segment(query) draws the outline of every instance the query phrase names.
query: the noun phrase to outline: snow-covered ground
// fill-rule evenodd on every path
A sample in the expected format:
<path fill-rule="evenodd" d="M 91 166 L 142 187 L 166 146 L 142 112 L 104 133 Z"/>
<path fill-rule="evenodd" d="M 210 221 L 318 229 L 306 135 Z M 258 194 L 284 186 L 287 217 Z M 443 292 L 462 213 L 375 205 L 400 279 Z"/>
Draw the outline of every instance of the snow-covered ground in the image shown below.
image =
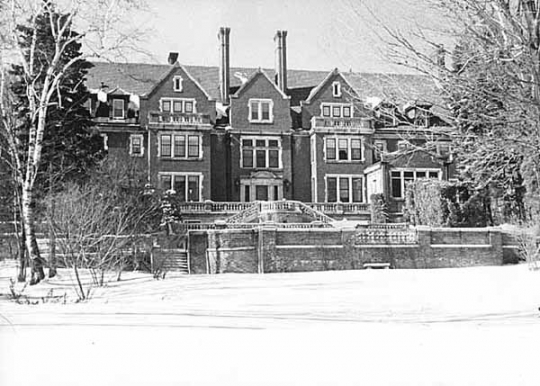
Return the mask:
<path fill-rule="evenodd" d="M 532 272 L 521 266 L 428 270 L 378 270 L 255 275 L 177 276 L 158 281 L 139 273 L 124 274 L 124 281 L 111 283 L 107 289 L 96 289 L 90 302 L 61 304 L 19 305 L 0 297 L 0 385 L 273 385 L 475 385 L 540 385 L 540 272 Z M 71 282 L 69 272 L 61 272 L 60 277 L 25 290 L 30 296 L 45 295 L 52 287 L 55 295 L 74 292 L 65 285 Z M 8 292 L 8 277 L 15 273 L 14 267 L 4 263 L 0 272 L 0 293 Z"/>

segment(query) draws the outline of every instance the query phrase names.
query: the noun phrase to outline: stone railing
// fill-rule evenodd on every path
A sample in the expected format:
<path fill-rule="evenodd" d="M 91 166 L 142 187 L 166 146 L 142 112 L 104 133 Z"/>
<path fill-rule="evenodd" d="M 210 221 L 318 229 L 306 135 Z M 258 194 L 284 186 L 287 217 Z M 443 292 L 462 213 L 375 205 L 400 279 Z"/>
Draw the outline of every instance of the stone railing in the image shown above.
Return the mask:
<path fill-rule="evenodd" d="M 355 245 L 370 244 L 418 244 L 418 233 L 413 229 L 404 229 L 400 230 L 396 229 L 387 229 L 368 228 L 364 229 L 360 229 L 356 231 L 353 237 L 354 243 Z"/>
<path fill-rule="evenodd" d="M 344 118 L 322 117 L 313 117 L 311 120 L 311 127 L 314 129 L 322 128 L 327 129 L 331 128 L 348 129 L 362 129 L 362 131 L 370 132 L 373 131 L 372 119 L 368 118 L 362 118 L 358 117 L 352 118 Z"/>
<path fill-rule="evenodd" d="M 317 220 L 327 224 L 334 222 L 335 220 L 323 213 L 301 202 L 295 202 L 302 213 L 305 213 L 312 216 L 317 219 Z"/>
<path fill-rule="evenodd" d="M 138 124 L 139 122 L 139 118 L 134 118 L 136 117 L 130 118 L 121 118 L 101 117 L 95 117 L 92 119 L 95 123 L 122 124 Z"/>
<path fill-rule="evenodd" d="M 148 112 L 148 121 L 150 125 L 186 125 L 190 126 L 197 125 L 208 125 L 211 123 L 209 114 L 187 113 L 170 113 L 154 111 Z"/>
<path fill-rule="evenodd" d="M 260 203 L 262 211 L 266 211 L 275 210 L 279 211 L 284 210 L 298 209 L 301 204 L 307 206 L 321 214 L 348 214 L 369 213 L 370 209 L 370 205 L 366 203 L 304 203 L 297 201 L 290 201 L 264 201 Z M 205 201 L 203 202 L 190 202 L 180 203 L 178 207 L 182 212 L 191 213 L 238 213 L 247 209 L 253 206 L 255 202 L 221 202 Z"/>
<path fill-rule="evenodd" d="M 323 213 L 334 214 L 355 214 L 364 212 L 367 213 L 370 211 L 370 205 L 366 203 L 306 203 L 304 204 L 318 211 Z"/>
<path fill-rule="evenodd" d="M 250 207 L 232 216 L 225 221 L 229 224 L 232 223 L 246 223 L 255 218 L 260 214 L 261 210 L 260 206 L 260 202 L 254 202 Z"/>
<path fill-rule="evenodd" d="M 227 223 L 225 222 L 221 223 L 180 223 L 174 226 L 176 231 L 198 231 L 222 229 L 256 229 L 262 227 L 267 227 L 283 229 L 307 229 L 328 228 L 329 225 L 321 222 L 303 223 L 276 223 L 272 222 L 252 223 Z"/>

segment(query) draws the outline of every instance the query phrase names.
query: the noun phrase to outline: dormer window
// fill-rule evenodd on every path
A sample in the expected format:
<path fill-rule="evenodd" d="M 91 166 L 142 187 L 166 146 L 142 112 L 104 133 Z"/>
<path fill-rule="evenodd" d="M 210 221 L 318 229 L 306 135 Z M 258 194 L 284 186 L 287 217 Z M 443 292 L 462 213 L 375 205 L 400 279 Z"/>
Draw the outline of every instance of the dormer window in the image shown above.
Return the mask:
<path fill-rule="evenodd" d="M 175 92 L 182 92 L 183 90 L 183 78 L 180 76 L 174 76 L 173 81 L 173 88 Z"/>
<path fill-rule="evenodd" d="M 273 101 L 268 99 L 250 99 L 249 104 L 249 121 L 259 123 L 271 123 L 273 120 Z"/>
<path fill-rule="evenodd" d="M 340 82 L 336 82 L 338 81 L 332 83 L 333 97 L 341 97 L 342 95 L 341 90 L 341 86 Z"/>
<path fill-rule="evenodd" d="M 115 119 L 125 119 L 124 101 L 125 100 L 119 99 L 113 99 L 112 102 L 112 118 Z"/>

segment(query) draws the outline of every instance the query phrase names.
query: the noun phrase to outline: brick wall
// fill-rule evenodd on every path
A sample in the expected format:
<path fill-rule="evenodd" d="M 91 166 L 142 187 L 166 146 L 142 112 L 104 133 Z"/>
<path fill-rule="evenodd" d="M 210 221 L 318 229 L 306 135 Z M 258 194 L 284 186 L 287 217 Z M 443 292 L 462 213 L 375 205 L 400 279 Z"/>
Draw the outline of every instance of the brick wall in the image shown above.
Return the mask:
<path fill-rule="evenodd" d="M 190 259 L 193 273 L 262 272 L 289 272 L 331 270 L 362 269 L 366 263 L 387 263 L 394 268 L 442 268 L 499 265 L 503 265 L 503 240 L 500 230 L 493 228 L 469 229 L 433 229 L 421 227 L 416 228 L 417 242 L 408 244 L 363 244 L 355 241 L 356 230 L 319 229 L 282 229 L 266 226 L 258 230 L 222 230 L 210 231 L 206 233 L 208 248 L 203 254 L 201 249 L 191 251 Z M 201 243 L 201 233 L 197 233 L 197 243 Z M 208 270 L 202 270 L 206 265 Z"/>

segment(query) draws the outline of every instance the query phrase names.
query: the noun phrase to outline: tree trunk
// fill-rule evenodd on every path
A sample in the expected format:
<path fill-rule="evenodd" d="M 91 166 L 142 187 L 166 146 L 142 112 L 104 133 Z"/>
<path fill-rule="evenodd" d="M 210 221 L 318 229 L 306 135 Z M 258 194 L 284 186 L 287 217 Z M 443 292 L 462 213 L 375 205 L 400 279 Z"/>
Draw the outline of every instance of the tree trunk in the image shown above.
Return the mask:
<path fill-rule="evenodd" d="M 34 205 L 33 194 L 33 189 L 32 185 L 29 181 L 25 181 L 21 198 L 22 202 L 22 215 L 24 230 L 24 234 L 25 244 L 32 267 L 30 285 L 35 285 L 45 278 L 44 267 L 44 260 L 41 258 L 36 238 Z"/>

